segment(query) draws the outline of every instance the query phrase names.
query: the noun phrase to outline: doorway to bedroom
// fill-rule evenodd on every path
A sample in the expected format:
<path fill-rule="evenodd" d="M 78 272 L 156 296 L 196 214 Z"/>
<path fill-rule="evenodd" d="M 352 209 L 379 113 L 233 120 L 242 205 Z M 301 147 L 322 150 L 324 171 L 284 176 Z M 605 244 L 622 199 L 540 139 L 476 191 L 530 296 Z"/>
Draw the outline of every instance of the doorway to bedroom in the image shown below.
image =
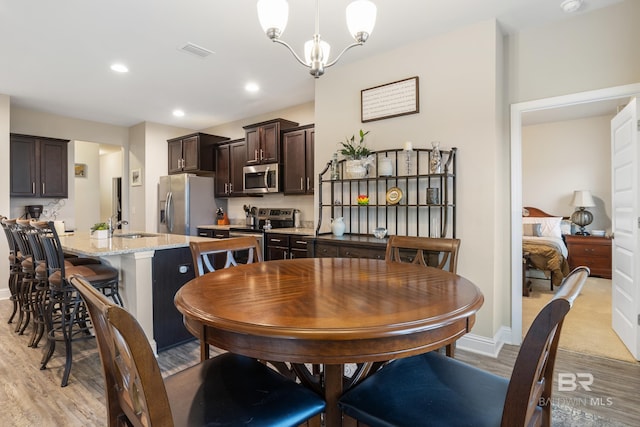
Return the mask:
<path fill-rule="evenodd" d="M 638 91 L 638 85 L 624 87 L 520 104 L 512 107 L 512 240 L 512 284 L 512 332 L 513 336 L 526 332 L 533 316 L 555 293 L 549 289 L 549 280 L 531 278 L 532 293 L 530 297 L 522 297 L 521 272 L 516 270 L 522 263 L 522 224 L 520 215 L 522 206 L 535 206 L 553 215 L 569 217 L 575 208 L 570 204 L 574 191 L 586 189 L 592 192 L 596 206 L 591 209 L 595 219 L 588 229 L 603 229 L 609 233 L 611 229 L 611 189 L 610 122 L 620 104 L 625 104 L 631 94 Z M 630 361 L 634 360 L 611 327 L 611 280 L 593 277 L 588 280 L 580 300 L 565 323 L 561 347 L 584 353 L 598 354 L 597 349 L 605 350 L 601 356 Z"/>

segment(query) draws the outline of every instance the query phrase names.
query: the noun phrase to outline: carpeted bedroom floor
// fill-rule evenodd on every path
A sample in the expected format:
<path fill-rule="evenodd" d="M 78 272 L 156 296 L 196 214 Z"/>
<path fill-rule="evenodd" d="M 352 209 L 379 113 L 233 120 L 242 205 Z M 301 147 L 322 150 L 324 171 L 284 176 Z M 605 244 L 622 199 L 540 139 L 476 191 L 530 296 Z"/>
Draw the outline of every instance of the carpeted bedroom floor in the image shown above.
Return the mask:
<path fill-rule="evenodd" d="M 636 362 L 611 327 L 611 280 L 593 277 L 589 277 L 581 293 L 576 300 L 564 323 L 559 345 L 563 349 L 625 361 Z M 523 297 L 523 334 L 525 334 L 534 318 L 540 310 L 553 296 L 555 292 L 549 291 L 549 280 L 531 279 L 533 290 L 529 297 Z"/>

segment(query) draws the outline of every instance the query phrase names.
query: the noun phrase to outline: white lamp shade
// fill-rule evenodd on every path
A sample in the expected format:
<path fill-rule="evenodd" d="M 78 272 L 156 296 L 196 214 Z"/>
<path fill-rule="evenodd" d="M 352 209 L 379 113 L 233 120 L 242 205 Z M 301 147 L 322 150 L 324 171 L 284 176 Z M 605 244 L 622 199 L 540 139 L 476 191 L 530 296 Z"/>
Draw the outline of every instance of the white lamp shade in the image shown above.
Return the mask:
<path fill-rule="evenodd" d="M 592 197 L 590 191 L 582 190 L 574 191 L 573 201 L 572 199 L 571 205 L 577 207 L 592 207 L 596 206 Z"/>
<path fill-rule="evenodd" d="M 311 65 L 311 57 L 314 46 L 314 40 L 309 40 L 305 42 L 304 49 L 305 60 L 307 65 Z M 320 49 L 322 53 L 322 64 L 327 64 L 330 52 L 330 46 L 327 42 L 320 40 L 319 43 Z"/>
<path fill-rule="evenodd" d="M 350 33 L 355 38 L 358 33 L 363 32 L 370 35 L 375 25 L 377 10 L 375 4 L 368 0 L 356 0 L 349 4 L 346 9 L 346 13 L 347 25 Z"/>
<path fill-rule="evenodd" d="M 288 19 L 289 8 L 287 0 L 259 0 L 257 4 L 257 10 L 260 23 L 265 33 L 270 29 L 274 28 L 278 30 L 279 34 L 282 34 L 285 30 Z"/>

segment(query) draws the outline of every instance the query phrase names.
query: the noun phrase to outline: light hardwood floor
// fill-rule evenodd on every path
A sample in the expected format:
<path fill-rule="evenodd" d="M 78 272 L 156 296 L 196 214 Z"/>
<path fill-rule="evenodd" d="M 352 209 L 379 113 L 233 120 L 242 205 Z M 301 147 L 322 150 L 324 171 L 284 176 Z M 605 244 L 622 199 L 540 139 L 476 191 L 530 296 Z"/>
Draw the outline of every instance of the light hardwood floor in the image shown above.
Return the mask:
<path fill-rule="evenodd" d="M 103 382 L 97 350 L 93 340 L 76 343 L 74 347 L 75 356 L 68 387 L 60 388 L 64 359 L 61 346 L 45 371 L 38 370 L 43 347 L 35 349 L 27 347 L 28 335 L 18 336 L 13 331 L 13 326 L 6 323 L 10 311 L 10 301 L 0 301 L 0 373 L 3 385 L 0 389 L 0 426 L 106 426 L 103 390 Z M 637 409 L 640 405 L 640 365 L 584 355 L 560 350 L 556 366 L 556 372 L 572 373 L 587 372 L 594 374 L 594 382 L 591 391 L 558 392 L 554 385 L 554 403 L 565 406 L 568 418 L 554 423 L 555 426 L 640 426 L 640 414 Z M 497 359 L 480 356 L 460 350 L 455 353 L 457 358 L 504 376 L 509 376 L 518 350 L 516 346 L 505 346 Z M 159 354 L 158 360 L 164 376 L 198 362 L 199 354 L 198 343 L 194 341 Z M 571 417 L 580 415 L 578 422 Z M 585 419 L 591 420 L 592 424 L 585 423 Z"/>

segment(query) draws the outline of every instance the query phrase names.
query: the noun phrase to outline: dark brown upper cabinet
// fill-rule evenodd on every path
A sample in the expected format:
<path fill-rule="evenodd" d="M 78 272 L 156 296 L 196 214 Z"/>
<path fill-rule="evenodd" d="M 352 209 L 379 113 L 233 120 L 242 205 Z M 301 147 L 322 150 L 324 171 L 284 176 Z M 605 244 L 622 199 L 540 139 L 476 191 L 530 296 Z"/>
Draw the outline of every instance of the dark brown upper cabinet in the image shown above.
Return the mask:
<path fill-rule="evenodd" d="M 67 156 L 68 140 L 16 134 L 10 134 L 10 196 L 17 197 L 68 198 L 68 160 Z"/>
<path fill-rule="evenodd" d="M 246 165 L 252 165 L 264 163 L 278 163 L 281 161 L 280 156 L 281 131 L 298 126 L 298 123 L 278 118 L 277 119 L 245 126 L 246 155 Z"/>
<path fill-rule="evenodd" d="M 283 190 L 285 194 L 313 194 L 314 190 L 314 129 L 313 125 L 307 126 L 283 132 L 282 140 L 283 162 Z"/>
<path fill-rule="evenodd" d="M 168 174 L 187 173 L 193 173 L 199 175 L 203 175 L 212 176 L 215 170 L 215 148 L 218 143 L 229 140 L 229 138 L 225 137 L 200 133 L 191 134 L 168 140 Z"/>
<path fill-rule="evenodd" d="M 216 151 L 215 196 L 220 197 L 230 197 L 243 195 L 243 169 L 246 159 L 246 150 L 244 138 L 217 146 Z"/>

